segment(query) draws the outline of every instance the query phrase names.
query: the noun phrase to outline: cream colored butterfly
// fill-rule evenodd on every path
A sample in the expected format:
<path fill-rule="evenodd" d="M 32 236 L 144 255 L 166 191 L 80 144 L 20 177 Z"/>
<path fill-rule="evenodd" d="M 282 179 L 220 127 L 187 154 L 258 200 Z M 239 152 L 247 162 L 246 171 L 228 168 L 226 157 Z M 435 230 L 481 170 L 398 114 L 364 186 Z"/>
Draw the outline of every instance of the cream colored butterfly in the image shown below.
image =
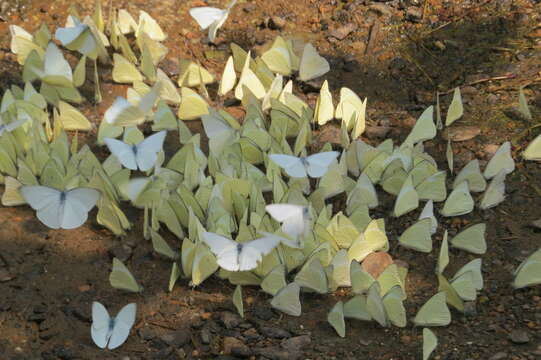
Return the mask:
<path fill-rule="evenodd" d="M 305 45 L 303 53 L 300 61 L 299 74 L 299 79 L 303 81 L 308 81 L 319 77 L 325 74 L 330 70 L 330 66 L 326 59 L 319 55 L 316 49 L 309 43 Z"/>

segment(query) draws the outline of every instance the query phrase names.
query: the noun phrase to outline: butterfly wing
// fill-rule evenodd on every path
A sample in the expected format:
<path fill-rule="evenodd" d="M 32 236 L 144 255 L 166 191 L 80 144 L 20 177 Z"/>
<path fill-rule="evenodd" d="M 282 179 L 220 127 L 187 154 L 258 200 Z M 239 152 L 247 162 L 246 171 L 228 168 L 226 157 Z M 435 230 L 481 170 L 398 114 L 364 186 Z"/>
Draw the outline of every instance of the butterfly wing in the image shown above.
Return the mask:
<path fill-rule="evenodd" d="M 306 220 L 305 216 L 305 212 L 306 208 L 302 206 L 298 205 L 288 204 L 272 204 L 265 207 L 266 211 L 277 221 L 282 222 L 282 231 L 290 236 L 296 237 L 304 233 Z"/>
<path fill-rule="evenodd" d="M 129 169 L 133 170 L 137 170 L 138 167 L 135 154 L 132 146 L 123 142 L 122 141 L 110 138 L 104 138 L 104 141 L 107 146 L 112 154 L 116 157 L 123 166 Z"/>
<path fill-rule="evenodd" d="M 167 133 L 166 131 L 161 131 L 148 137 L 137 145 L 137 152 L 135 157 L 136 159 L 137 165 L 141 171 L 147 171 L 151 169 L 154 165 L 156 161 L 158 156 L 158 152 L 162 150 L 164 141 Z"/>
<path fill-rule="evenodd" d="M 130 303 L 122 308 L 114 320 L 114 324 L 108 345 L 108 349 L 112 350 L 118 347 L 123 344 L 129 335 L 131 328 L 135 322 L 136 312 L 136 303 Z"/>
<path fill-rule="evenodd" d="M 51 41 L 48 46 L 45 54 L 44 67 L 45 76 L 48 81 L 52 85 L 63 86 L 68 87 L 72 85 L 73 78 L 72 77 L 72 71 L 70 66 L 57 46 Z"/>
<path fill-rule="evenodd" d="M 97 302 L 92 302 L 92 315 L 91 336 L 95 344 L 102 349 L 106 347 L 111 334 L 109 326 L 111 319 L 105 307 L 101 303 Z"/>
<path fill-rule="evenodd" d="M 230 271 L 239 271 L 239 258 L 238 243 L 232 240 L 217 234 L 209 232 L 204 232 L 202 236 L 203 241 L 209 246 L 211 251 L 216 255 L 217 259 L 217 263 L 223 268 Z"/>
<path fill-rule="evenodd" d="M 272 154 L 268 156 L 270 159 L 284 169 L 287 174 L 291 177 L 305 177 L 307 176 L 305 167 L 300 158 L 293 156 L 281 154 Z"/>
<path fill-rule="evenodd" d="M 308 164 L 307 169 L 308 175 L 312 177 L 317 178 L 321 177 L 327 172 L 329 167 L 334 160 L 338 157 L 339 153 L 334 151 L 330 151 L 312 155 L 307 157 L 306 160 Z"/>
<path fill-rule="evenodd" d="M 193 19 L 198 23 L 202 30 L 207 29 L 213 23 L 221 19 L 228 10 L 224 10 L 212 7 L 197 7 L 189 10 L 189 12 Z"/>
<path fill-rule="evenodd" d="M 251 270 L 257 267 L 259 261 L 261 261 L 263 256 L 269 254 L 280 242 L 280 238 L 276 236 L 270 235 L 262 238 L 251 241 L 244 244 L 241 251 L 239 255 L 239 271 L 246 271 Z"/>
<path fill-rule="evenodd" d="M 88 211 L 94 207 L 99 199 L 100 194 L 96 189 L 82 188 L 78 188 L 66 192 L 66 196 L 62 216 L 61 227 L 65 229 L 71 229 L 76 228 L 85 223 L 88 217 Z"/>
<path fill-rule="evenodd" d="M 62 205 L 60 199 L 61 192 L 52 188 L 44 186 L 22 186 L 19 191 L 25 200 L 32 208 L 36 210 L 38 219 L 47 226 L 54 229 L 60 228 L 61 222 Z"/>

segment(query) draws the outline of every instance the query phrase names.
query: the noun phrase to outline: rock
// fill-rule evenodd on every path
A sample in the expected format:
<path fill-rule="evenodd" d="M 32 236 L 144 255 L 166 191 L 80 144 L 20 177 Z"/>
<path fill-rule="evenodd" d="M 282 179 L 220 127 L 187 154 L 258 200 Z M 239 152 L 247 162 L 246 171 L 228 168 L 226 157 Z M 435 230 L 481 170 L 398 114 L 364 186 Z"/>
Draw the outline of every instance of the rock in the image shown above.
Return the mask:
<path fill-rule="evenodd" d="M 515 344 L 525 344 L 530 342 L 530 338 L 527 332 L 524 330 L 515 329 L 514 331 L 513 329 L 509 335 L 509 339 Z"/>
<path fill-rule="evenodd" d="M 296 360 L 302 358 L 302 353 L 294 351 L 292 352 L 275 347 L 266 347 L 264 348 L 258 348 L 254 349 L 254 354 L 273 360 Z"/>
<path fill-rule="evenodd" d="M 495 154 L 499 147 L 499 145 L 493 144 L 488 144 L 486 145 L 485 145 L 483 150 L 485 154 L 485 156 L 488 160 L 490 158 Z"/>
<path fill-rule="evenodd" d="M 391 264 L 393 263 L 393 259 L 388 253 L 384 252 L 374 252 L 366 256 L 361 265 L 363 270 L 371 274 L 376 280 L 382 272 Z"/>
<path fill-rule="evenodd" d="M 238 326 L 242 321 L 241 317 L 238 314 L 226 311 L 221 313 L 221 320 L 226 328 L 228 329 L 232 329 Z"/>
<path fill-rule="evenodd" d="M 52 353 L 57 357 L 63 360 L 67 360 L 74 359 L 78 357 L 72 349 L 65 347 L 61 345 L 55 345 L 52 350 Z"/>
<path fill-rule="evenodd" d="M 166 343 L 167 344 L 175 348 L 179 348 L 183 346 L 189 342 L 191 337 L 189 331 L 186 327 L 186 329 L 181 329 L 177 331 L 171 332 L 160 336 L 160 339 Z"/>
<path fill-rule="evenodd" d="M 223 340 L 223 348 L 224 354 L 228 355 L 232 355 L 240 357 L 248 357 L 252 355 L 250 348 L 241 341 L 233 337 L 225 337 Z"/>
<path fill-rule="evenodd" d="M 388 133 L 389 133 L 390 129 L 390 127 L 384 126 L 367 126 L 365 129 L 364 135 L 368 137 L 369 138 L 385 138 Z"/>
<path fill-rule="evenodd" d="M 409 7 L 406 11 L 406 18 L 409 20 L 413 22 L 418 22 L 422 19 L 423 15 L 423 13 L 422 9 L 415 7 Z"/>
<path fill-rule="evenodd" d="M 450 135 L 452 141 L 455 142 L 466 141 L 474 138 L 481 133 L 481 129 L 476 126 L 453 126 L 452 130 L 448 128 L 443 132 L 442 137 L 447 141 Z"/>
<path fill-rule="evenodd" d="M 370 10 L 384 16 L 392 16 L 393 14 L 393 10 L 387 5 L 379 3 L 374 3 L 376 4 L 372 4 L 369 6 L 369 10 Z"/>
<path fill-rule="evenodd" d="M 530 223 L 531 226 L 537 229 L 541 229 L 541 218 L 536 220 L 535 220 Z"/>
<path fill-rule="evenodd" d="M 257 306 L 253 308 L 253 313 L 256 318 L 267 321 L 271 319 L 274 315 L 274 314 L 270 307 L 266 306 Z"/>
<path fill-rule="evenodd" d="M 211 337 L 210 330 L 206 327 L 202 329 L 200 334 L 201 340 L 203 344 L 209 344 L 211 341 Z"/>
<path fill-rule="evenodd" d="M 300 350 L 311 343 L 311 339 L 309 335 L 300 335 L 302 336 L 298 336 L 283 340 L 280 345 L 285 349 L 291 352 L 293 352 L 297 350 Z"/>
<path fill-rule="evenodd" d="M 468 317 L 472 317 L 477 315 L 476 302 L 474 301 L 468 301 L 464 302 L 464 315 Z"/>
<path fill-rule="evenodd" d="M 291 333 L 283 329 L 274 327 L 270 327 L 262 326 L 259 330 L 260 333 L 264 336 L 270 338 L 280 339 L 287 338 L 291 337 Z"/>
<path fill-rule="evenodd" d="M 252 341 L 256 341 L 262 338 L 254 327 L 251 328 L 247 330 L 242 334 L 244 338 L 246 338 L 249 342 Z"/>
<path fill-rule="evenodd" d="M 500 101 L 499 97 L 495 94 L 489 94 L 486 99 L 488 104 L 494 105 L 495 104 L 499 102 L 501 102 Z"/>
<path fill-rule="evenodd" d="M 346 38 L 349 34 L 357 29 L 357 24 L 353 23 L 348 23 L 348 24 L 332 30 L 329 33 L 329 35 L 339 40 L 342 40 Z"/>
<path fill-rule="evenodd" d="M 1 268 L 0 271 L 0 282 L 7 282 L 12 280 L 17 276 L 10 271 L 6 268 Z"/>
<path fill-rule="evenodd" d="M 469 96 L 474 95 L 478 93 L 478 89 L 472 86 L 465 86 L 461 88 L 461 94 L 462 96 L 467 95 L 465 96 L 471 95 Z"/>
<path fill-rule="evenodd" d="M 276 16 L 272 16 L 269 20 L 268 23 L 268 27 L 271 29 L 275 30 L 279 30 L 285 27 L 286 24 L 286 20 L 280 17 Z"/>
<path fill-rule="evenodd" d="M 157 336 L 156 335 L 154 331 L 147 327 L 143 327 L 138 330 L 138 334 L 140 338 L 146 341 L 153 339 Z"/>
<path fill-rule="evenodd" d="M 322 127 L 319 133 L 317 138 L 318 142 L 323 144 L 329 142 L 327 143 L 336 144 L 341 144 L 341 128 L 338 126 L 334 124 L 329 123 Z"/>
<path fill-rule="evenodd" d="M 122 244 L 119 244 L 109 249 L 109 252 L 110 256 L 118 258 L 120 261 L 125 262 L 131 258 L 132 254 L 132 248 L 126 245 Z"/>
<path fill-rule="evenodd" d="M 488 360 L 502 360 L 507 359 L 508 356 L 507 353 L 503 352 L 499 352 L 495 354 Z"/>

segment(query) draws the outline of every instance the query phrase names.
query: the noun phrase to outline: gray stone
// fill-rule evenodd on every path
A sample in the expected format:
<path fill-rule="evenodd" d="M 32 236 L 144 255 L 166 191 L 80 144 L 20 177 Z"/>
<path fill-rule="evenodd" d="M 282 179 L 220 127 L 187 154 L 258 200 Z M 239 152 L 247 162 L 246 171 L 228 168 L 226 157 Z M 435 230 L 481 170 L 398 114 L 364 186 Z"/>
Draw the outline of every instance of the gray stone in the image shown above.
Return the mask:
<path fill-rule="evenodd" d="M 529 335 L 528 334 L 525 330 L 515 329 L 517 330 L 512 330 L 510 334 L 509 333 L 509 338 L 513 343 L 518 344 L 524 344 L 529 343 L 530 339 Z"/>
<path fill-rule="evenodd" d="M 262 335 L 269 338 L 273 338 L 280 339 L 287 338 L 291 337 L 291 333 L 286 330 L 280 328 L 272 327 L 268 327 L 262 326 L 259 330 Z"/>

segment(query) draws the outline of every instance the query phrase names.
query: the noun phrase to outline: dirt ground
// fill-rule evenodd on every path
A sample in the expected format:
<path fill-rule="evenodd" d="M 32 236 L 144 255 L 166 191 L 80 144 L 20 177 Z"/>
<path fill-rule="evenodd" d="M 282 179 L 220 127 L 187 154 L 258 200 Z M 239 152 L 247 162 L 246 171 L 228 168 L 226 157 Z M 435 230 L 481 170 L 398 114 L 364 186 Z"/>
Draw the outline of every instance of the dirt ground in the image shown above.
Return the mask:
<path fill-rule="evenodd" d="M 433 328 L 440 342 L 433 359 L 448 360 L 491 359 L 541 359 L 541 287 L 514 291 L 511 286 L 512 272 L 526 256 L 541 246 L 541 229 L 531 224 L 541 217 L 541 165 L 523 162 L 519 154 L 540 129 L 529 129 L 541 120 L 541 4 L 534 0 L 427 0 L 375 1 L 305 0 L 239 1 L 219 35 L 219 45 L 211 47 L 188 14 L 189 7 L 206 5 L 203 0 L 114 1 L 115 7 L 128 9 L 135 16 L 141 8 L 154 16 L 169 35 L 166 44 L 171 51 L 161 66 L 174 78 L 179 57 L 196 59 L 219 76 L 232 41 L 246 49 L 259 49 L 278 34 L 300 37 L 313 43 L 332 65 L 328 78 L 336 100 L 339 88 L 345 86 L 368 98 L 368 128 L 362 138 L 373 145 L 388 137 L 402 141 L 422 110 L 435 102 L 436 89 L 445 95 L 440 98 L 444 111 L 450 101 L 449 90 L 460 85 L 466 113 L 457 126 L 465 133 L 467 125 L 480 133 L 471 139 L 453 143 L 457 170 L 475 156 L 485 162 L 501 142 L 511 139 L 518 169 L 506 179 L 507 201 L 493 209 L 439 222 L 452 236 L 464 223 L 487 221 L 488 252 L 482 257 L 485 286 L 466 316 L 455 312 L 450 327 Z M 194 290 L 182 279 L 170 294 L 167 290 L 171 262 L 154 255 L 151 244 L 141 237 L 142 212 L 127 211 L 135 227 L 125 239 L 116 239 L 92 220 L 78 230 L 56 231 L 45 228 L 28 207 L 0 208 L 0 359 L 172 359 L 195 358 L 228 359 L 238 357 L 261 359 L 421 359 L 422 336 L 420 328 L 382 328 L 373 322 L 347 321 L 347 336 L 342 340 L 326 322 L 327 312 L 347 291 L 328 296 L 302 294 L 302 316 L 296 318 L 272 311 L 268 296 L 254 288 L 244 288 L 246 319 L 239 319 L 231 302 L 233 287 L 213 277 Z M 21 1 L 0 2 L 0 88 L 4 91 L 11 83 L 20 84 L 20 69 L 9 49 L 8 24 L 18 24 L 33 32 L 43 21 L 52 29 L 64 24 L 70 1 Z M 410 319 L 438 286 L 434 272 L 437 251 L 424 255 L 396 247 L 398 234 L 413 217 L 396 221 L 388 217 L 393 201 L 386 201 L 371 217 L 386 217 L 392 256 L 409 263 L 406 308 Z M 112 352 L 96 348 L 90 337 L 90 309 L 92 300 L 100 300 L 113 314 L 129 301 L 138 303 L 137 322 L 125 345 Z M 111 287 L 108 278 L 113 255 L 123 259 L 145 289 L 141 294 L 127 294 Z M 99 123 L 114 94 L 122 94 L 126 89 L 112 84 L 110 67 L 101 69 L 104 100 L 100 105 L 84 102 L 82 110 L 94 123 Z M 517 113 L 518 87 L 524 86 L 535 120 L 528 122 Z M 427 144 L 427 149 L 445 169 L 445 141 L 439 137 Z M 450 274 L 475 256 L 451 250 Z M 93 0 L 76 3 L 81 13 L 88 14 L 93 7 Z M 313 105 L 317 95 L 308 88 L 303 96 Z M 434 247 L 438 250 L 442 231 L 434 237 Z M 224 6 L 224 1 L 207 1 L 210 6 Z M 166 237 L 170 244 L 180 244 L 173 236 Z M 242 115 L 238 107 L 227 110 Z M 192 129 L 200 128 L 199 122 L 192 122 Z"/>

